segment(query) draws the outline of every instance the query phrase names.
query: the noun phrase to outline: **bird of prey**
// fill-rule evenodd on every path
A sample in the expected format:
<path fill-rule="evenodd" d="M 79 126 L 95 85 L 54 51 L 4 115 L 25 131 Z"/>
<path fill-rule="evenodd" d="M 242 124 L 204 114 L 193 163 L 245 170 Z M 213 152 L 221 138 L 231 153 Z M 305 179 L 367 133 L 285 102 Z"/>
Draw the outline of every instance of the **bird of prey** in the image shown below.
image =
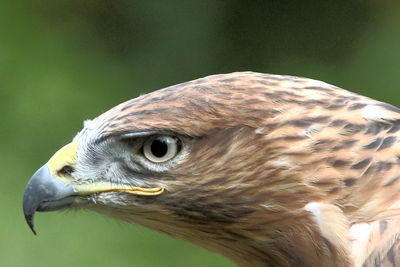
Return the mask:
<path fill-rule="evenodd" d="M 48 211 L 71 207 L 81 207 L 104 213 L 129 222 L 134 222 L 175 237 L 184 239 L 225 256 L 240 266 L 400 266 L 400 109 L 317 80 L 297 77 L 246 72 L 237 72 L 228 74 L 214 75 L 165 88 L 122 103 L 94 119 L 84 123 L 84 127 L 71 141 L 52 156 L 31 178 L 24 193 L 23 210 L 27 221 L 34 232 L 33 217 L 36 211 Z"/>

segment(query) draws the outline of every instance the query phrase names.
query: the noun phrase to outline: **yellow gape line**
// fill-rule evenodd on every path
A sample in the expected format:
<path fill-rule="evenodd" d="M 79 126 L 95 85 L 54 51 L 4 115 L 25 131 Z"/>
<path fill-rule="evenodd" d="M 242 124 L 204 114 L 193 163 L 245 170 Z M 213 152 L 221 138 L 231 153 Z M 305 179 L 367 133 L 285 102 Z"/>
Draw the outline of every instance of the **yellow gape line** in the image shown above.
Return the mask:
<path fill-rule="evenodd" d="M 124 192 L 136 195 L 149 196 L 159 195 L 164 192 L 164 188 L 157 187 L 155 188 L 144 188 L 125 185 L 119 185 L 106 182 L 97 182 L 99 183 L 90 184 L 76 185 L 75 187 L 80 194 L 85 195 L 89 195 L 94 193 L 107 192 Z"/>

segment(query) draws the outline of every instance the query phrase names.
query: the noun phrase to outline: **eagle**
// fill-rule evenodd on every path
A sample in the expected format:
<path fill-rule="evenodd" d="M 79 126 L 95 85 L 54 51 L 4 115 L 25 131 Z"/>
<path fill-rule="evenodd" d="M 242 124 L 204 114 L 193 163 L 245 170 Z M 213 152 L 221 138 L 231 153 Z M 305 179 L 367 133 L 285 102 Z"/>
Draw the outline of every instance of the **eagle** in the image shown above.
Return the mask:
<path fill-rule="evenodd" d="M 174 237 L 183 239 L 225 256 L 240 266 L 400 266 L 400 108 L 362 96 L 320 81 L 299 77 L 248 72 L 236 72 L 209 76 L 172 86 L 137 97 L 114 107 L 93 120 L 85 121 L 83 129 L 69 143 L 54 154 L 29 180 L 23 196 L 23 210 L 26 221 L 35 233 L 33 218 L 36 211 L 50 211 L 68 208 L 85 208 L 147 227 Z"/>

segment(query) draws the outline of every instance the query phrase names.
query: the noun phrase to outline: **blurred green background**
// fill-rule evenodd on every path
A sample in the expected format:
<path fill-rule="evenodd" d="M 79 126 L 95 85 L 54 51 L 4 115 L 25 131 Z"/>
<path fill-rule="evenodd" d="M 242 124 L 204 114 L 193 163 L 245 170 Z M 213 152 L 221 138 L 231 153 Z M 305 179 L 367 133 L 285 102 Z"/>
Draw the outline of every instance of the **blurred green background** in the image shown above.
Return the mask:
<path fill-rule="evenodd" d="M 147 92 L 178 83 L 211 74 L 244 70 L 304 76 L 322 80 L 400 106 L 400 1 L 371 0 L 301 1 L 276 0 L 272 1 L 142 1 L 114 0 L 8 1 L 0 0 L 0 112 L 2 116 L 0 131 L 0 151 L 1 177 L 0 266 L 234 266 L 228 260 L 183 241 L 176 240 L 136 225 L 127 224 L 101 215 L 86 211 L 36 214 L 38 236 L 33 236 L 24 221 L 21 208 L 22 193 L 29 176 L 60 147 L 71 139 L 81 127 L 83 120 L 94 117 L 121 102 Z"/>

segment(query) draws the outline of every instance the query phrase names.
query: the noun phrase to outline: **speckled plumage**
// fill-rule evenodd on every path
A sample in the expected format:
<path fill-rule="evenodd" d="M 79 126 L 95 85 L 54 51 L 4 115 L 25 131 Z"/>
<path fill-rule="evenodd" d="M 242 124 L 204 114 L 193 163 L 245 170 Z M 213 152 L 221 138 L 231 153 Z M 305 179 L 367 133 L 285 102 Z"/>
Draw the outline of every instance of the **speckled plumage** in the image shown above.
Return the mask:
<path fill-rule="evenodd" d="M 188 240 L 206 248 L 223 254 L 242 266 L 400 266 L 399 240 L 400 140 L 400 109 L 319 81 L 297 77 L 244 72 L 211 76 L 166 88 L 122 103 L 90 122 L 76 138 L 80 143 L 76 170 L 72 175 L 77 183 L 90 183 L 89 179 L 112 179 L 138 186 L 163 187 L 166 191 L 158 196 L 142 197 L 119 192 L 109 192 L 90 195 L 87 207 L 126 220 L 138 223 L 179 238 Z M 126 143 L 135 143 L 134 133 L 150 132 L 178 135 L 184 142 L 183 154 L 171 162 L 160 167 L 149 165 L 138 158 L 133 168 Z"/>

